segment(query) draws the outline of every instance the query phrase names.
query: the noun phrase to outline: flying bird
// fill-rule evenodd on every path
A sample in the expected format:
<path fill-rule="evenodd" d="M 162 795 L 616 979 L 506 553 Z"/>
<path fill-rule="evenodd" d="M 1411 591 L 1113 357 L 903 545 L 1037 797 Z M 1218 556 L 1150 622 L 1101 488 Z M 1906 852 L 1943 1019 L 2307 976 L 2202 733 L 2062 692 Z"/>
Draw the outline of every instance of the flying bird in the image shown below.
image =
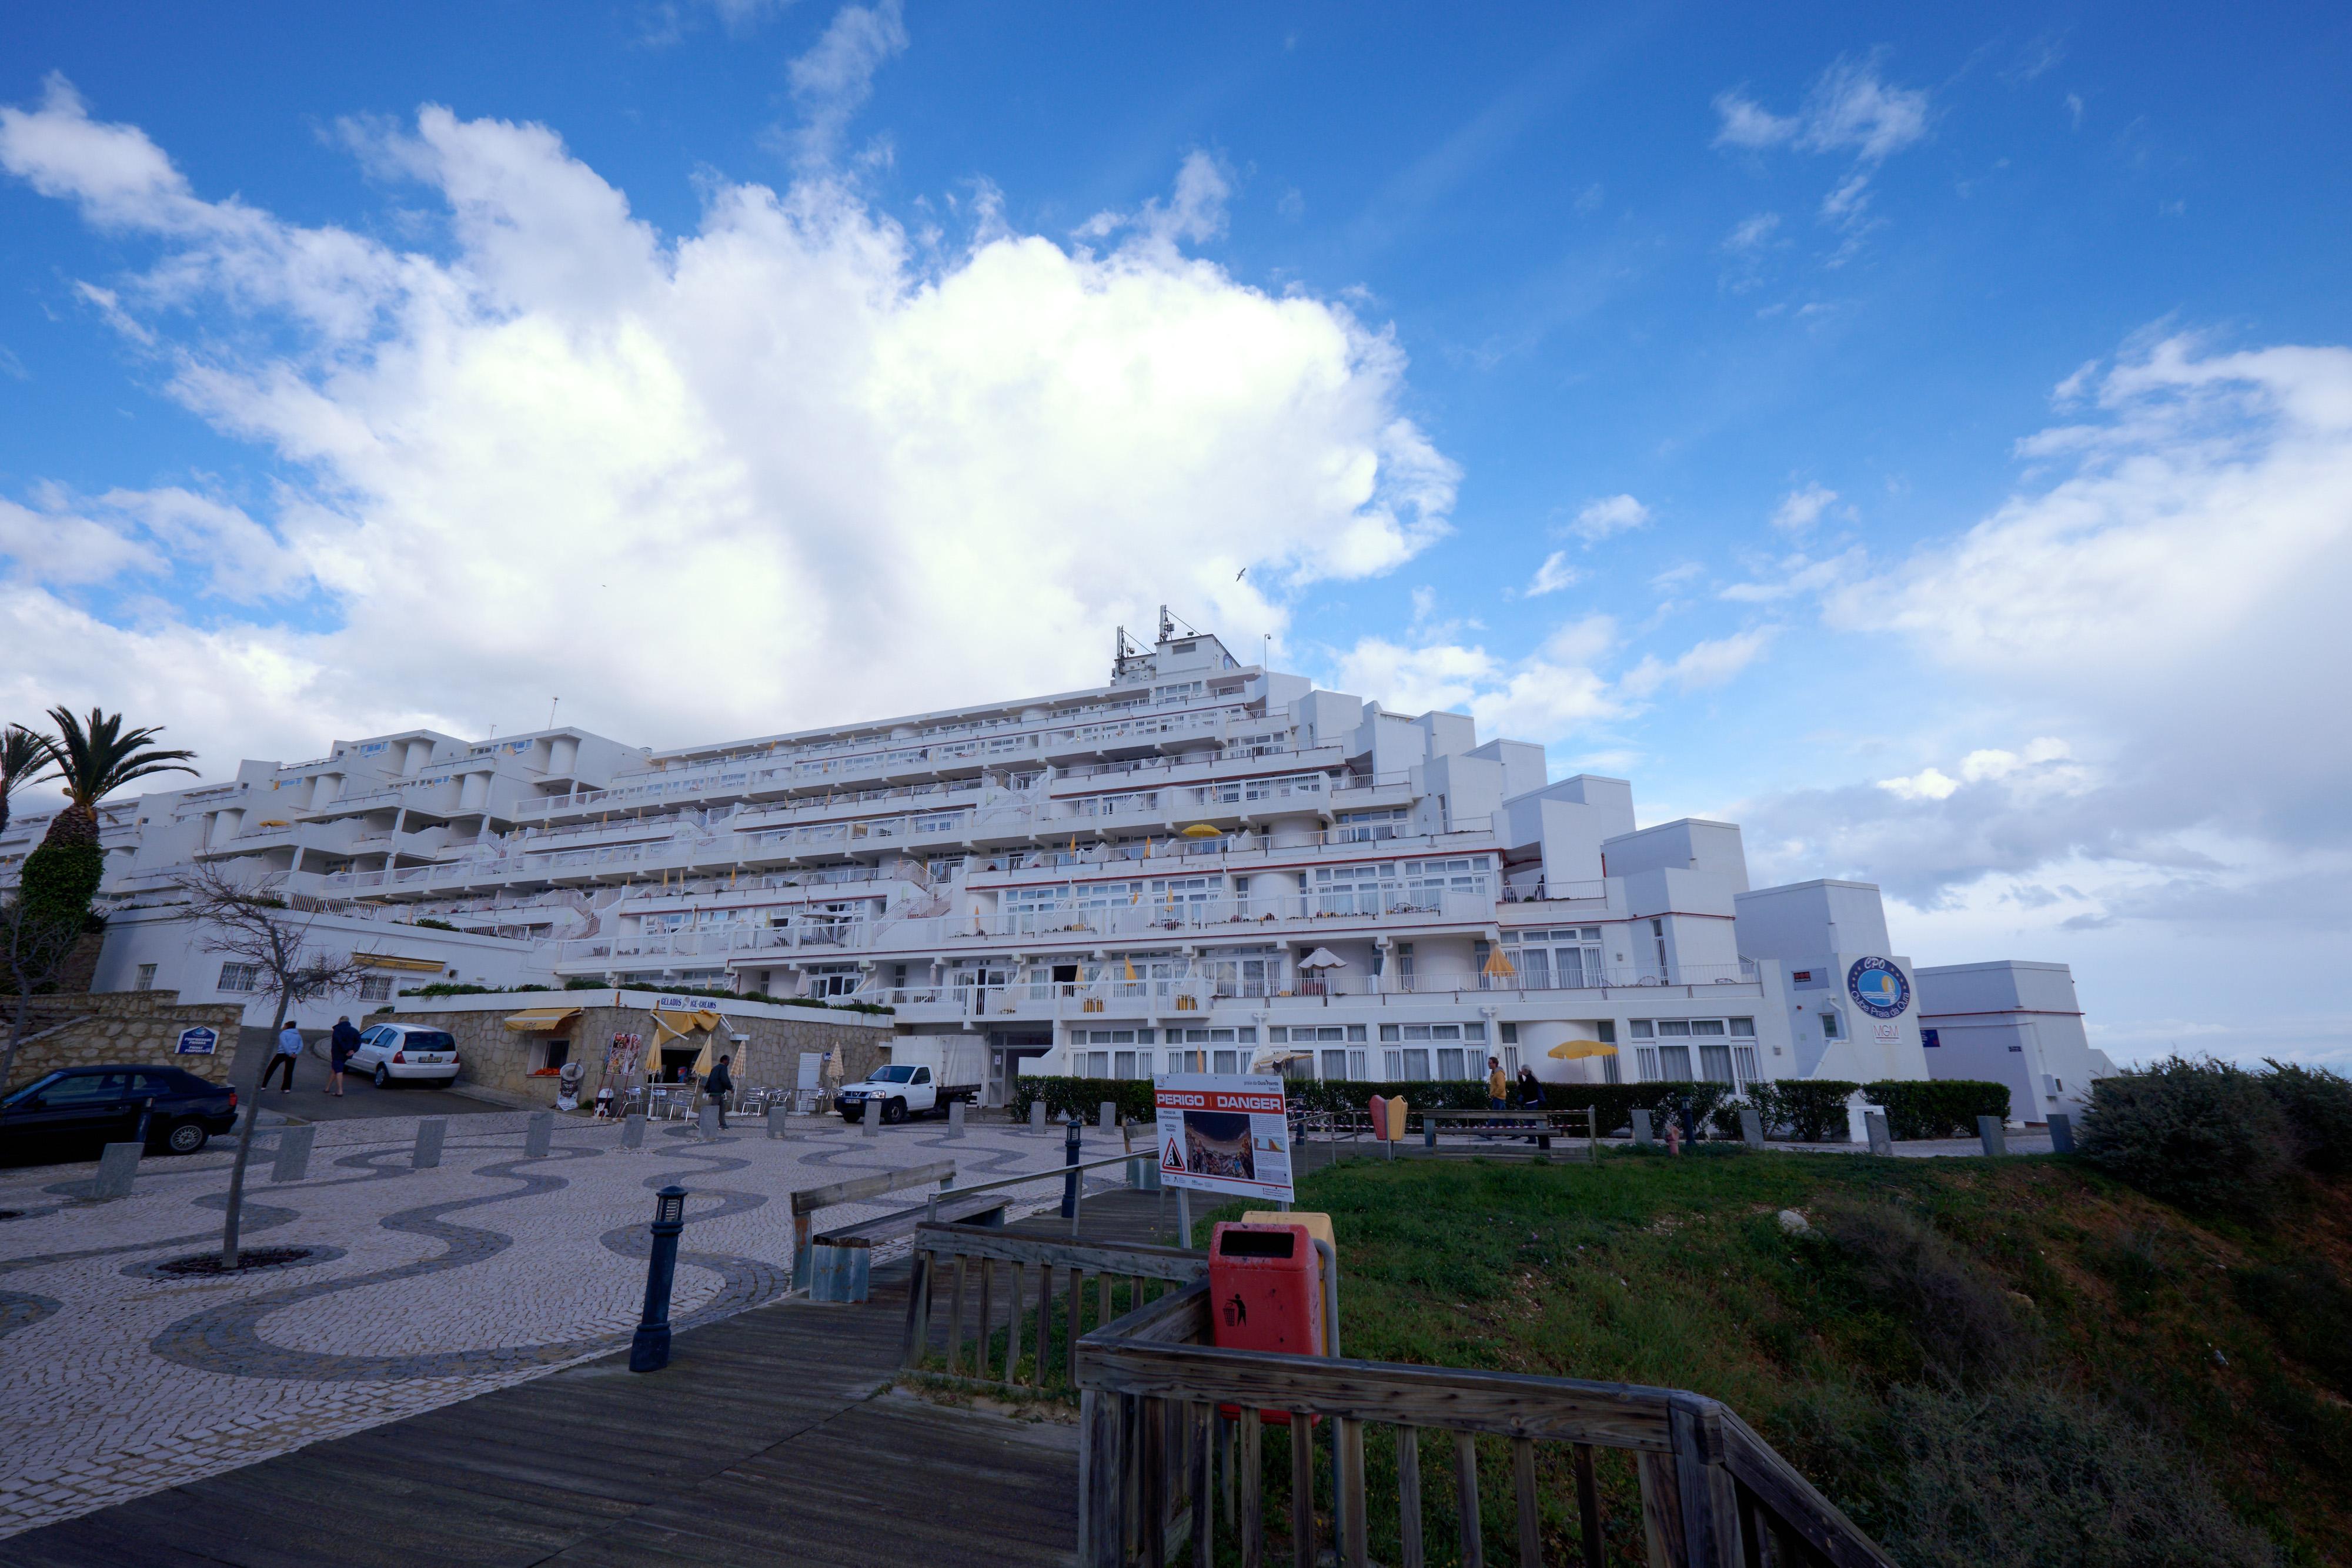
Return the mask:
<path fill-rule="evenodd" d="M 1241 580 L 1246 574 L 1247 569 L 1245 565 L 1236 575 L 1235 581 Z"/>

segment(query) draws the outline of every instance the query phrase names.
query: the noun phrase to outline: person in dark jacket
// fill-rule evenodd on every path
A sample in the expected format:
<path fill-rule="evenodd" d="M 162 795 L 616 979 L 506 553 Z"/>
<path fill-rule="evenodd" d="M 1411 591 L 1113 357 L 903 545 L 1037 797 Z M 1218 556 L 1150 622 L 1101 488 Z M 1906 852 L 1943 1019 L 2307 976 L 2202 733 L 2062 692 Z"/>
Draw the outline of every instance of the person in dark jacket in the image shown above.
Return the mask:
<path fill-rule="evenodd" d="M 340 1017 L 331 1032 L 329 1092 L 338 1098 L 343 1095 L 343 1075 L 349 1058 L 358 1048 L 361 1035 L 347 1016 Z"/>
<path fill-rule="evenodd" d="M 726 1131 L 726 1100 L 733 1090 L 729 1057 L 719 1056 L 702 1085 L 708 1103 L 715 1108 L 719 1129 Z"/>
<path fill-rule="evenodd" d="M 1542 1086 L 1530 1067 L 1523 1065 L 1519 1070 L 1517 1082 L 1517 1089 L 1522 1107 L 1528 1109 L 1542 1109 L 1545 1103 Z"/>

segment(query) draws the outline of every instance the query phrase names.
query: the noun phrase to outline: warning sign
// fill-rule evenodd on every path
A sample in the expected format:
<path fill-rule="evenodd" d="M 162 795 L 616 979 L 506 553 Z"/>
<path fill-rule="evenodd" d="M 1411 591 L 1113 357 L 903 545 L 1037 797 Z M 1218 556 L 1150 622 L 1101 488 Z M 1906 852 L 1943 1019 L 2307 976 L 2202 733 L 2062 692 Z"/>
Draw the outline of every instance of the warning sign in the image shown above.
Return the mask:
<path fill-rule="evenodd" d="M 1171 1186 L 1250 1197 L 1290 1201 L 1294 1195 L 1283 1081 L 1279 1076 L 1172 1074 L 1155 1079 L 1156 1112 L 1163 1181 Z"/>

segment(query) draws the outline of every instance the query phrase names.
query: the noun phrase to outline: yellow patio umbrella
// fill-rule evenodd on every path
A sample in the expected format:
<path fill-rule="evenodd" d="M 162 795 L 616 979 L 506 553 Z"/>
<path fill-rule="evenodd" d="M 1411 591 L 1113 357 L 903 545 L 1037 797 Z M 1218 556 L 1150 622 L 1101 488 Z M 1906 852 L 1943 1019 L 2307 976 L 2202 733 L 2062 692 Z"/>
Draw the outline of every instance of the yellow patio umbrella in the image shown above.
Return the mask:
<path fill-rule="evenodd" d="M 1591 1040 L 1570 1040 L 1555 1046 L 1546 1053 L 1549 1058 L 1560 1060 L 1579 1060 L 1595 1057 L 1617 1055 L 1617 1046 Z"/>
<path fill-rule="evenodd" d="M 1129 983 L 1135 983 L 1138 979 L 1138 976 L 1130 959 L 1123 957 L 1124 980 Z"/>
<path fill-rule="evenodd" d="M 1486 976 L 1496 978 L 1515 977 L 1516 969 L 1501 947 L 1492 949 L 1482 971 Z"/>
<path fill-rule="evenodd" d="M 1203 823 L 1195 823 L 1181 830 L 1181 836 L 1195 839 L 1216 837 L 1221 836 L 1221 830 L 1212 825 Z"/>

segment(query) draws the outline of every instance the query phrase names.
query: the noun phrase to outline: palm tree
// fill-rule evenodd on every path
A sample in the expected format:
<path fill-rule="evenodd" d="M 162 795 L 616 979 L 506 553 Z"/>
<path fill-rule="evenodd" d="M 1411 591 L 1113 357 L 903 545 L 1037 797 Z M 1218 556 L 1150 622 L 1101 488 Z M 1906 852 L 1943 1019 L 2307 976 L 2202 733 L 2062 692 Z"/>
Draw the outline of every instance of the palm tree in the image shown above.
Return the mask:
<path fill-rule="evenodd" d="M 10 816 L 10 797 L 20 788 L 37 781 L 45 770 L 54 765 L 52 744 L 47 737 L 13 724 L 0 730 L 0 831 L 5 831 Z"/>
<path fill-rule="evenodd" d="M 58 728 L 58 738 L 47 743 L 69 801 L 50 824 L 42 846 L 97 845 L 100 834 L 97 804 L 106 796 L 136 779 L 166 772 L 197 772 L 186 763 L 196 755 L 193 751 L 156 747 L 150 744 L 161 732 L 160 727 L 123 730 L 121 715 L 108 716 L 94 706 L 86 723 L 63 706 L 48 711 Z"/>

